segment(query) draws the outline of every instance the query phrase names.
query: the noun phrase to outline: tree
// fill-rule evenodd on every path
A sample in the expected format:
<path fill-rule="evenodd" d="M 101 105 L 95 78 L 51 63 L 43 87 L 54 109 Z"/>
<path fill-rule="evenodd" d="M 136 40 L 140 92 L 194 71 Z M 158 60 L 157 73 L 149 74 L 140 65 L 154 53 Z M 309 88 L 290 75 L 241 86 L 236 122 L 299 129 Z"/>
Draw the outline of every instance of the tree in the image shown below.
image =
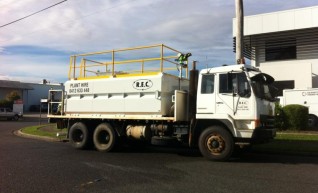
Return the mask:
<path fill-rule="evenodd" d="M 6 95 L 6 97 L 7 101 L 11 102 L 15 102 L 13 101 L 17 100 L 21 98 L 18 92 L 19 91 L 11 91 L 10 93 Z"/>

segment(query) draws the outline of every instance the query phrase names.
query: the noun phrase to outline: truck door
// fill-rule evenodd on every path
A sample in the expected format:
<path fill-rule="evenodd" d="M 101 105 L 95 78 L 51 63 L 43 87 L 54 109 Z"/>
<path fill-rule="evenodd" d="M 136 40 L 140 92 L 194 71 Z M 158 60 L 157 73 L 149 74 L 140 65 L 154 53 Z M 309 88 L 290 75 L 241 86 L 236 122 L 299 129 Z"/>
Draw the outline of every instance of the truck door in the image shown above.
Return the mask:
<path fill-rule="evenodd" d="M 213 74 L 202 74 L 201 79 L 199 80 L 201 83 L 200 88 L 198 88 L 197 103 L 197 113 L 207 114 L 208 113 L 215 113 L 215 89 L 214 85 L 215 79 L 215 75 Z"/>
<path fill-rule="evenodd" d="M 231 73 L 219 74 L 218 83 L 219 88 L 217 93 L 216 102 L 216 113 L 224 113 L 228 114 L 232 116 L 247 116 L 253 113 L 251 109 L 252 102 L 250 100 L 251 93 L 251 89 L 245 73 L 241 72 L 239 73 Z"/>

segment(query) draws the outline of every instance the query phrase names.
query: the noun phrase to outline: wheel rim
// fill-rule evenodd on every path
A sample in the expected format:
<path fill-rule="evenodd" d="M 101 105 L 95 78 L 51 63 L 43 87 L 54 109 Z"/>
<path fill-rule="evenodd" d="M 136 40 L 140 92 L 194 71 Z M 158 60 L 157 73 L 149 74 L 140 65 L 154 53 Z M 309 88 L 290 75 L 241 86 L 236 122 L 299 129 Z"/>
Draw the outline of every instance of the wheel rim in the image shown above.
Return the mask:
<path fill-rule="evenodd" d="M 217 134 L 213 134 L 211 135 L 207 138 L 207 144 L 206 142 L 207 147 L 211 154 L 216 155 L 220 155 L 225 149 L 225 140 L 222 138 L 223 137 Z"/>
<path fill-rule="evenodd" d="M 72 138 L 75 143 L 81 143 L 83 141 L 84 137 L 84 135 L 82 131 L 78 129 L 74 131 L 72 135 Z"/>
<path fill-rule="evenodd" d="M 105 131 L 101 131 L 98 136 L 97 141 L 98 139 L 99 144 L 105 146 L 109 144 L 111 140 L 111 134 L 110 136 L 109 132 Z"/>

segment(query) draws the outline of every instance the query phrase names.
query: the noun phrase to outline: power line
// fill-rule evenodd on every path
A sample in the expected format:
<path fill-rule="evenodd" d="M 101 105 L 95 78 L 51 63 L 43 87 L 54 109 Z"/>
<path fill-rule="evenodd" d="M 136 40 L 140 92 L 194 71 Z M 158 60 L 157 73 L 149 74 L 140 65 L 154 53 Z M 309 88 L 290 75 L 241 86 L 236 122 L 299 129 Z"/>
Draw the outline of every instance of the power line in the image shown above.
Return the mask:
<path fill-rule="evenodd" d="M 3 28 L 4 27 L 12 24 L 27 18 L 39 13 L 51 8 L 60 4 L 67 1 L 68 0 L 65 0 L 61 1 L 57 3 L 43 9 L 38 11 L 26 16 L 11 22 L 3 25 L 1 26 L 0 27 L 1 28 Z"/>

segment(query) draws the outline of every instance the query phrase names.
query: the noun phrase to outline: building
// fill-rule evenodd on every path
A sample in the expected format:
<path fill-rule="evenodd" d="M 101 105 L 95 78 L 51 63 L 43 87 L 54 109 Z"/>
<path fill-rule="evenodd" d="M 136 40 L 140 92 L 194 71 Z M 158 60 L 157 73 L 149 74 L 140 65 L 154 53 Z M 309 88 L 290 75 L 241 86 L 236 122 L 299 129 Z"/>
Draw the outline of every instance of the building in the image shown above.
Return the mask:
<path fill-rule="evenodd" d="M 45 83 L 29 83 L 27 84 L 33 88 L 32 90 L 27 90 L 23 95 L 24 107 L 25 111 L 37 111 L 41 103 L 41 99 L 46 99 L 48 98 L 48 94 L 50 89 L 57 90 L 65 89 L 63 87 L 63 85 L 59 84 L 55 84 L 47 83 L 43 82 Z"/>
<path fill-rule="evenodd" d="M 244 56 L 251 60 L 251 65 L 260 68 L 260 70 L 271 75 L 275 78 L 275 85 L 280 91 L 287 88 L 318 88 L 318 6 L 303 8 L 263 14 L 248 16 L 244 17 Z M 234 43 L 235 45 L 236 23 L 236 19 L 233 19 L 233 31 Z"/>
<path fill-rule="evenodd" d="M 5 99 L 8 94 L 14 91 L 16 91 L 23 100 L 23 93 L 28 92 L 28 91 L 33 89 L 30 85 L 26 83 L 22 83 L 18 81 L 0 80 L 0 100 L 3 99 Z"/>
<path fill-rule="evenodd" d="M 44 80 L 43 83 L 23 83 L 18 81 L 0 80 L 0 99 L 5 99 L 8 94 L 13 91 L 17 91 L 19 94 L 23 102 L 23 108 L 24 112 L 27 112 L 31 110 L 38 111 L 41 103 L 41 99 L 47 99 L 48 97 L 48 91 L 51 89 L 55 90 L 59 90 L 64 89 L 62 84 L 54 84 L 48 83 Z"/>

